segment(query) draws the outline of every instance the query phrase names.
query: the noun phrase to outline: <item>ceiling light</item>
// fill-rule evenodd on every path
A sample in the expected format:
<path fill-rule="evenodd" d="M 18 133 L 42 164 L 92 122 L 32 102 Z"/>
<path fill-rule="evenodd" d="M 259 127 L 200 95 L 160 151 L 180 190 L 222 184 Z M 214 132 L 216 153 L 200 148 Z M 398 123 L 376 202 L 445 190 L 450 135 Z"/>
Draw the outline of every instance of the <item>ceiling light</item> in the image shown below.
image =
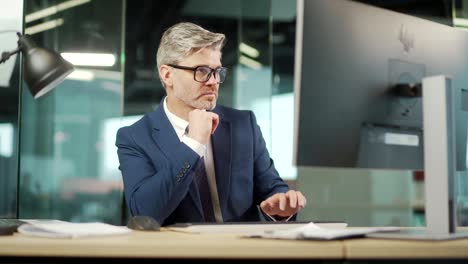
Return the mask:
<path fill-rule="evenodd" d="M 102 53 L 73 53 L 67 52 L 69 53 L 61 53 L 62 56 L 68 61 L 74 65 L 79 66 L 88 66 L 105 67 L 109 67 L 114 65 L 116 61 L 116 57 L 112 54 Z"/>
<path fill-rule="evenodd" d="M 239 50 L 243 53 L 253 58 L 257 58 L 259 55 L 259 51 L 256 49 L 242 42 L 241 42 L 239 46 Z"/>
<path fill-rule="evenodd" d="M 34 12 L 25 16 L 25 22 L 27 23 L 52 15 L 70 8 L 90 2 L 92 0 L 70 0 L 44 9 Z"/>
<path fill-rule="evenodd" d="M 262 68 L 262 64 L 261 63 L 257 61 L 242 55 L 241 54 L 239 61 L 239 63 L 251 68 L 257 70 Z"/>
<path fill-rule="evenodd" d="M 62 25 L 63 25 L 64 21 L 62 18 L 58 18 L 60 19 L 57 19 L 45 22 L 34 26 L 28 27 L 25 29 L 25 33 L 29 35 L 31 35 L 48 30 L 58 27 Z"/>

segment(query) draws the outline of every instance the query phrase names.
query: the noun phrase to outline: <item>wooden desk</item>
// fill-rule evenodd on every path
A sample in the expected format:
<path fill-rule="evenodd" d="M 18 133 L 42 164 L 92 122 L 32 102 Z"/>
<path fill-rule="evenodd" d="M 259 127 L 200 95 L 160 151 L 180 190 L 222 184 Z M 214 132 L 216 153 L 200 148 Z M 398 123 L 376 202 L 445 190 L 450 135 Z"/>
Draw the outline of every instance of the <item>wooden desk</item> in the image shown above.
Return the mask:
<path fill-rule="evenodd" d="M 364 259 L 450 259 L 466 259 L 463 261 L 468 263 L 468 238 L 464 239 L 441 241 L 395 240 L 389 239 L 374 239 L 369 238 L 365 239 L 348 240 L 344 241 L 344 258 L 349 260 Z M 423 230 L 423 227 L 408 227 L 403 229 Z M 468 231 L 468 227 L 458 227 L 458 231 L 466 232 Z"/>
<path fill-rule="evenodd" d="M 114 259 L 119 258 L 124 260 L 137 259 L 162 259 L 170 260 L 177 259 L 210 259 L 214 260 L 265 259 L 270 261 L 275 260 L 325 260 L 333 262 L 351 262 L 356 261 L 360 263 L 364 260 L 378 261 L 384 259 L 402 260 L 429 259 L 435 259 L 444 264 L 447 260 L 459 259 L 468 262 L 468 239 L 438 242 L 371 239 L 353 239 L 337 241 L 289 241 L 242 238 L 235 234 L 194 234 L 168 231 L 158 232 L 141 232 L 135 231 L 130 234 L 110 237 L 67 239 L 37 238 L 18 234 L 0 237 L 0 260 L 13 260 L 19 262 L 32 262 L 45 258 L 78 259 L 82 258 L 105 259 Z"/>
<path fill-rule="evenodd" d="M 459 259 L 464 258 L 468 264 L 468 239 L 444 241 L 420 241 L 398 240 L 372 239 L 368 239 L 346 240 L 344 243 L 345 247 L 344 254 L 344 258 L 349 260 L 356 259 Z"/>
<path fill-rule="evenodd" d="M 66 239 L 43 238 L 33 237 L 17 234 L 13 236 L 0 236 L 0 257 L 64 257 L 77 258 L 81 257 L 100 258 L 156 258 L 173 259 L 177 258 L 216 259 L 343 259 L 343 241 L 324 242 L 304 241 L 288 241 L 242 238 L 235 234 L 195 234 L 176 232 L 149 232 L 135 231 L 130 234 L 109 237 Z"/>

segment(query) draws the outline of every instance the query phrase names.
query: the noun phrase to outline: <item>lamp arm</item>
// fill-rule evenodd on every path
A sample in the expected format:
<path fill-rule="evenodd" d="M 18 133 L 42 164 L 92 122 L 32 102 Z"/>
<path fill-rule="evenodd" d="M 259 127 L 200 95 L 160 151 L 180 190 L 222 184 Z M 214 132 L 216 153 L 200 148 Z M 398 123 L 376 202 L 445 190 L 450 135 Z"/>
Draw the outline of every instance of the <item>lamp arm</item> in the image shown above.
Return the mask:
<path fill-rule="evenodd" d="M 2 52 L 0 62 L 0 64 L 5 62 L 13 55 L 19 52 L 22 49 L 19 47 L 14 50 L 9 52 L 8 51 L 6 52 Z"/>
<path fill-rule="evenodd" d="M 0 60 L 0 64 L 5 62 L 13 55 L 21 51 L 21 47 L 19 47 L 15 49 L 15 50 L 7 52 L 2 52 Z M 17 34 L 18 37 L 21 37 L 21 33 L 15 30 L 2 30 L 4 31 L 0 31 L 0 34 L 5 33 L 9 33 L 13 32 Z"/>

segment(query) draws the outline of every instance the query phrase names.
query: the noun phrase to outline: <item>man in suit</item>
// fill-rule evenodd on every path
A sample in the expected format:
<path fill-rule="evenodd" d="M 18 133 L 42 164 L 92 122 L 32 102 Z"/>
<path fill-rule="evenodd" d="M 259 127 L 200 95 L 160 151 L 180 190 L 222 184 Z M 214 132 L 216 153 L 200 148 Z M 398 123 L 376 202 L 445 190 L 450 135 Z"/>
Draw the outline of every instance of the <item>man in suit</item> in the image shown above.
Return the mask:
<path fill-rule="evenodd" d="M 118 132 L 116 142 L 121 170 L 123 177 L 126 201 L 132 215 L 142 215 L 151 216 L 164 225 L 180 222 L 208 222 L 257 221 L 261 219 L 258 208 L 270 220 L 288 220 L 307 204 L 305 197 L 298 191 L 289 190 L 278 174 L 266 148 L 265 143 L 253 112 L 236 110 L 216 104 L 219 86 L 225 79 L 228 70 L 221 65 L 221 52 L 225 39 L 224 34 L 210 32 L 197 25 L 190 23 L 179 23 L 166 30 L 162 37 L 157 54 L 157 64 L 159 76 L 167 94 L 155 111 L 147 114 L 131 126 L 121 128 Z"/>

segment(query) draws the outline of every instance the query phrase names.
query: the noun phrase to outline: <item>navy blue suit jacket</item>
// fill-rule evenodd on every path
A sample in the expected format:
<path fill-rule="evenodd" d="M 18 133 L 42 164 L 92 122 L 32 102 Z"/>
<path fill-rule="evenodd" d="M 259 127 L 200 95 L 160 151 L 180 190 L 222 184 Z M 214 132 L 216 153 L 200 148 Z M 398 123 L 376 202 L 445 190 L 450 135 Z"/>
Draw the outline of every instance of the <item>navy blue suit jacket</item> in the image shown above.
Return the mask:
<path fill-rule="evenodd" d="M 197 153 L 180 141 L 166 115 L 162 103 L 156 110 L 147 114 L 131 126 L 121 128 L 117 133 L 116 143 L 120 164 L 119 168 L 122 172 L 126 201 L 132 215 L 142 215 L 151 216 L 164 225 L 185 222 L 203 222 L 204 218 L 199 196 L 193 183 L 194 171 L 201 164 L 201 160 Z M 211 138 L 212 142 L 217 186 L 222 215 L 225 222 L 234 221 L 259 221 L 260 217 L 257 206 L 262 201 L 275 193 L 288 191 L 288 187 L 279 176 L 269 155 L 261 132 L 252 111 L 243 111 L 221 106 L 217 106 L 213 111 L 219 115 L 220 122 L 214 134 Z"/>

